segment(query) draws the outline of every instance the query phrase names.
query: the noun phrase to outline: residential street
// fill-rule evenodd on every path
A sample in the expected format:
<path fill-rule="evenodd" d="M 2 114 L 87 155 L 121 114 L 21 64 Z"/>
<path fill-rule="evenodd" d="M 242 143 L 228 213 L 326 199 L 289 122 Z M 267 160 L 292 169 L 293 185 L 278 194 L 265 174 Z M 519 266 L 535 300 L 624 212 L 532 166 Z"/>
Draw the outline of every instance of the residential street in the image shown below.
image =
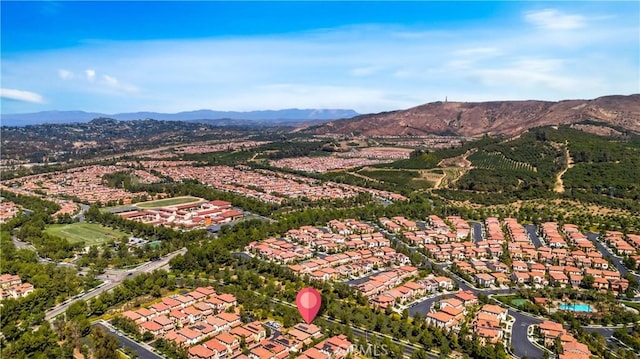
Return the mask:
<path fill-rule="evenodd" d="M 98 322 L 93 325 L 99 327 L 100 327 L 107 333 L 115 337 L 119 342 L 121 347 L 125 346 L 130 348 L 135 351 L 140 359 L 154 359 L 163 358 L 163 357 L 149 350 L 147 345 L 143 345 L 129 338 L 123 333 L 118 330 L 107 323 L 103 322 Z"/>

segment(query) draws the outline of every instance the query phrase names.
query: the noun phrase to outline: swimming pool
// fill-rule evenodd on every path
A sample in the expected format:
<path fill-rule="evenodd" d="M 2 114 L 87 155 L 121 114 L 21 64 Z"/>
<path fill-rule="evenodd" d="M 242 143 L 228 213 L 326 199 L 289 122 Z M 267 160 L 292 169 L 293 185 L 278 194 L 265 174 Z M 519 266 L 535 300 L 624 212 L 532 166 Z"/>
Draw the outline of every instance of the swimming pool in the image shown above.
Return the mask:
<path fill-rule="evenodd" d="M 594 311 L 592 307 L 590 305 L 577 303 L 560 303 L 559 306 L 560 309 L 563 310 L 578 312 L 592 312 Z"/>

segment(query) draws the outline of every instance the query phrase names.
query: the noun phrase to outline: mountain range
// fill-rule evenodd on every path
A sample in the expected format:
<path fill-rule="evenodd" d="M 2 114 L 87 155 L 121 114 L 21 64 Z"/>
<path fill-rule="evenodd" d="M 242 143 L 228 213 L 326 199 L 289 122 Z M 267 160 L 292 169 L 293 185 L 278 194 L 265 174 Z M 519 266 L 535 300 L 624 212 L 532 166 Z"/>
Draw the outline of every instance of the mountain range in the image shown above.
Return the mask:
<path fill-rule="evenodd" d="M 110 118 L 123 121 L 145 119 L 150 119 L 170 121 L 187 121 L 202 122 L 214 125 L 218 125 L 237 124 L 246 125 L 250 123 L 261 124 L 273 123 L 278 124 L 297 122 L 321 121 L 348 118 L 358 115 L 356 111 L 345 109 L 285 109 L 281 110 L 269 110 L 242 112 L 232 111 L 199 110 L 175 113 L 141 112 L 109 114 L 79 111 L 47 111 L 34 113 L 12 114 L 3 114 L 0 119 L 3 126 L 21 126 L 48 123 L 85 123 L 97 118 Z M 233 123 L 229 120 L 236 120 L 243 123 Z"/>
<path fill-rule="evenodd" d="M 487 134 L 500 134 L 511 136 L 519 134 L 531 128 L 542 126 L 576 123 L 590 121 L 625 130 L 640 133 L 640 93 L 627 96 L 617 95 L 600 97 L 592 100 L 567 100 L 556 102 L 530 100 L 526 101 L 462 102 L 434 102 L 403 110 L 357 116 L 352 118 L 327 122 L 316 126 L 308 127 L 305 131 L 318 134 L 334 133 L 341 134 L 356 134 L 368 136 L 423 135 L 434 134 L 443 134 L 460 135 L 469 137 Z"/>

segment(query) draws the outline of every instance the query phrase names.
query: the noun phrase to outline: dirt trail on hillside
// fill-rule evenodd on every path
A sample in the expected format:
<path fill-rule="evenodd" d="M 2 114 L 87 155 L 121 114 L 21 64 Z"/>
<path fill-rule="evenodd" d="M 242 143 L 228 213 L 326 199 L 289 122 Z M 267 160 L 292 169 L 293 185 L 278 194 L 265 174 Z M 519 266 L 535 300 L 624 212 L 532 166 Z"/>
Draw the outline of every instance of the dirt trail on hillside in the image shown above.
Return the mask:
<path fill-rule="evenodd" d="M 563 193 L 565 190 L 563 182 L 562 177 L 566 172 L 569 169 L 573 167 L 573 160 L 569 152 L 567 143 L 565 143 L 565 152 L 566 164 L 565 168 L 556 175 L 556 180 L 554 188 L 554 191 L 558 193 Z"/>

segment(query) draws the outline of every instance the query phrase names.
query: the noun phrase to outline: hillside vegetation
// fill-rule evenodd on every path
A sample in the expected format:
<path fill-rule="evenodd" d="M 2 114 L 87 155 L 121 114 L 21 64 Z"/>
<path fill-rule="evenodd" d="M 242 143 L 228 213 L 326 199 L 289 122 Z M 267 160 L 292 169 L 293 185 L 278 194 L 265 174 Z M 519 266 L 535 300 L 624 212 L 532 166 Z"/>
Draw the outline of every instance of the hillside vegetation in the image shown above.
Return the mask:
<path fill-rule="evenodd" d="M 640 197 L 640 142 L 636 136 L 628 136 L 615 138 L 605 137 L 587 133 L 564 126 L 556 128 L 548 127 L 534 129 L 513 140 L 476 147 L 476 152 L 467 157 L 473 163 L 473 168 L 460 178 L 453 187 L 436 191 L 448 199 L 469 200 L 479 203 L 505 203 L 520 199 L 551 198 L 557 197 L 575 199 L 598 204 L 628 209 L 637 208 Z M 562 177 L 565 190 L 562 194 L 557 194 L 553 191 L 556 178 L 564 170 Z M 567 152 L 574 163 L 568 169 Z"/>

